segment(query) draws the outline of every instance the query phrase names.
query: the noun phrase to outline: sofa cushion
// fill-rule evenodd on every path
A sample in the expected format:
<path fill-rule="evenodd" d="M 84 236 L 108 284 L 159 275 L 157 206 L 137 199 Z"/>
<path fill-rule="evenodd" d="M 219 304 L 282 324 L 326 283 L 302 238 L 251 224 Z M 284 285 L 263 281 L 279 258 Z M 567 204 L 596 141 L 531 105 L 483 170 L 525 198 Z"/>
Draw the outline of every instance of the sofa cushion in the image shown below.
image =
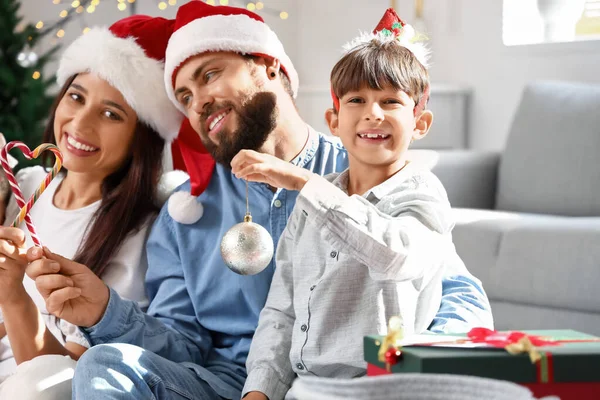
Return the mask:
<path fill-rule="evenodd" d="M 530 219 L 525 218 L 516 226 L 504 235 L 501 242 L 497 262 L 490 272 L 489 293 L 493 298 L 527 304 L 596 313 L 600 313 L 600 298 L 598 294 L 600 279 L 600 218 L 563 218 Z"/>
<path fill-rule="evenodd" d="M 527 86 L 518 107 L 500 164 L 496 197 L 496 208 L 503 210 L 571 216 L 600 216 L 600 169 L 597 163 L 600 141 L 600 85 L 559 82 L 539 82 Z"/>
<path fill-rule="evenodd" d="M 456 225 L 453 231 L 453 237 L 457 252 L 470 272 L 481 280 L 490 299 L 515 303 L 595 313 L 600 313 L 600 298 L 597 294 L 600 280 L 600 269 L 597 264 L 600 259 L 600 217 L 561 217 L 536 214 L 517 213 L 464 209 L 453 209 Z"/>
<path fill-rule="evenodd" d="M 490 299 L 494 321 L 494 328 L 500 330 L 564 329 L 568 328 L 595 335 L 600 335 L 600 313 L 590 313 L 577 311 L 561 308 L 536 306 L 505 301 Z"/>

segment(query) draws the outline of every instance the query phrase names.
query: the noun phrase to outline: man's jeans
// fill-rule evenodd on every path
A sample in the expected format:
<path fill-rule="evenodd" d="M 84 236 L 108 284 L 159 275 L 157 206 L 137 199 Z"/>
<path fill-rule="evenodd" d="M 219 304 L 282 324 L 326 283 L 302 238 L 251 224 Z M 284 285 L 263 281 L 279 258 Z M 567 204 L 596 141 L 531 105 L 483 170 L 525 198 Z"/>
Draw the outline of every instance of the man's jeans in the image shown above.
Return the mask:
<path fill-rule="evenodd" d="M 125 344 L 96 345 L 84 353 L 78 362 L 73 380 L 73 399 L 93 400 L 98 399 L 125 399 L 144 400 L 148 399 L 173 400 L 204 400 L 221 399 L 213 389 L 196 375 L 194 371 L 136 346 Z"/>

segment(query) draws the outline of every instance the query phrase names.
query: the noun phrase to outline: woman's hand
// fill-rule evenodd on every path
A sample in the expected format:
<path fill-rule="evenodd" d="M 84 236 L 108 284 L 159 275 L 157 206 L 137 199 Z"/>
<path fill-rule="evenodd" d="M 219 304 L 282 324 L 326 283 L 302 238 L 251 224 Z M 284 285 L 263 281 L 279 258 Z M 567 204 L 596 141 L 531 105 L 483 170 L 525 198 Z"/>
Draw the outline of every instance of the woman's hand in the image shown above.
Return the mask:
<path fill-rule="evenodd" d="M 5 306 L 11 303 L 18 302 L 28 296 L 23 285 L 24 274 L 27 264 L 27 259 L 24 247 L 25 243 L 25 234 L 21 229 L 9 227 L 0 227 L 0 306 Z"/>
<path fill-rule="evenodd" d="M 45 301 L 47 310 L 57 317 L 65 320 L 77 326 L 88 327 L 95 325 L 102 318 L 108 304 L 110 293 L 108 288 L 101 279 L 92 272 L 88 267 L 53 253 L 46 248 L 42 249 L 33 247 L 26 253 L 30 263 L 26 271 L 28 276 L 36 282 L 36 286 Z"/>
<path fill-rule="evenodd" d="M 270 155 L 250 150 L 241 150 L 233 159 L 231 163 L 232 171 L 237 178 L 258 182 L 266 183 L 273 187 L 286 189 L 300 191 L 313 174 L 307 170 Z"/>

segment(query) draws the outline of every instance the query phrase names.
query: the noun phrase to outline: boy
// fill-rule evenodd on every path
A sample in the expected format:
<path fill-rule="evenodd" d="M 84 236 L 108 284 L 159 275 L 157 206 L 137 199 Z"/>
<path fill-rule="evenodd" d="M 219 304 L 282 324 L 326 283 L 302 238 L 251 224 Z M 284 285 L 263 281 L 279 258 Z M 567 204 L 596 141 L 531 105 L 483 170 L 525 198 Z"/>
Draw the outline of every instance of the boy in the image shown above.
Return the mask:
<path fill-rule="evenodd" d="M 440 304 L 442 270 L 447 263 L 462 262 L 455 251 L 451 236 L 450 206 L 443 186 L 432 173 L 414 166 L 407 158 L 407 150 L 411 142 L 425 137 L 432 123 L 432 112 L 425 110 L 429 85 L 424 46 L 412 41 L 415 32 L 389 8 L 372 36 L 363 35 L 351 43 L 347 52 L 334 67 L 331 74 L 332 95 L 335 108 L 325 114 L 332 134 L 340 138 L 349 155 L 349 168 L 340 174 L 332 174 L 325 178 L 268 155 L 243 150 L 232 161 L 232 171 L 240 178 L 300 191 L 296 205 L 278 245 L 275 274 L 266 304 L 261 314 L 247 362 L 248 376 L 243 393 L 246 399 L 280 399 L 285 396 L 296 374 L 341 378 L 362 376 L 365 372 L 362 350 L 362 337 L 367 334 L 386 334 L 386 321 L 395 314 L 403 319 L 405 335 L 421 333 L 430 325 Z"/>

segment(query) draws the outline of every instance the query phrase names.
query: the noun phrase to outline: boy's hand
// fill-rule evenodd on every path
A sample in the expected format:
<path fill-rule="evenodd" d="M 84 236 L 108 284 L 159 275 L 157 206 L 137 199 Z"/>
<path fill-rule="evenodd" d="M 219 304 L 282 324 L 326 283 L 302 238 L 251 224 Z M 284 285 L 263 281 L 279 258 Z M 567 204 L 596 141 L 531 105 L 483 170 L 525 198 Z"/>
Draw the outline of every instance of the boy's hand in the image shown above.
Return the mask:
<path fill-rule="evenodd" d="M 26 270 L 27 275 L 36 282 L 36 287 L 44 299 L 49 312 L 58 317 L 78 326 L 87 327 L 95 325 L 103 316 L 109 301 L 110 293 L 108 288 L 100 278 L 86 266 L 60 256 L 51 252 L 45 247 L 43 251 L 39 248 L 31 248 L 27 254 L 30 263 Z"/>
<path fill-rule="evenodd" d="M 274 187 L 300 191 L 313 174 L 309 171 L 282 160 L 270 155 L 250 150 L 241 150 L 233 159 L 231 163 L 232 171 L 238 178 L 250 181 L 266 183 Z"/>
<path fill-rule="evenodd" d="M 242 398 L 245 400 L 269 400 L 267 396 L 261 392 L 253 391 L 254 392 L 250 392 L 245 396 Z"/>

